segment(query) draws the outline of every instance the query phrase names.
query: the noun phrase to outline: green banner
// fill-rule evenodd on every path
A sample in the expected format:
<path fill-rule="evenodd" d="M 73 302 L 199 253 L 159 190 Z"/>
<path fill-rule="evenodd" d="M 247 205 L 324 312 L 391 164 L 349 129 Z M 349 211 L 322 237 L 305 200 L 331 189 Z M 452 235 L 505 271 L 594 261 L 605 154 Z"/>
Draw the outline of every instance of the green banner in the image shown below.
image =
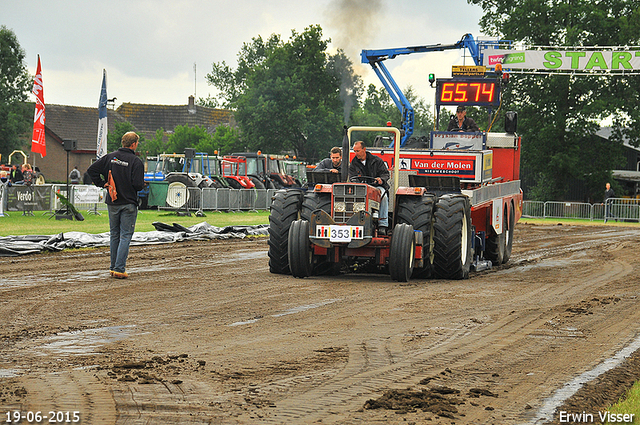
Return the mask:
<path fill-rule="evenodd" d="M 8 188 L 7 195 L 7 211 L 29 211 L 33 210 L 38 211 L 49 211 L 51 206 L 51 186 L 41 186 L 37 185 L 27 186 L 15 185 Z"/>
<path fill-rule="evenodd" d="M 560 71 L 566 71 L 590 73 L 597 72 L 630 73 L 640 73 L 640 50 L 617 50 L 613 49 L 587 50 L 570 49 L 564 50 L 559 49 L 531 50 L 515 51 L 495 49 L 488 49 L 483 52 L 484 66 L 494 67 L 500 62 L 505 69 L 519 70 Z"/>

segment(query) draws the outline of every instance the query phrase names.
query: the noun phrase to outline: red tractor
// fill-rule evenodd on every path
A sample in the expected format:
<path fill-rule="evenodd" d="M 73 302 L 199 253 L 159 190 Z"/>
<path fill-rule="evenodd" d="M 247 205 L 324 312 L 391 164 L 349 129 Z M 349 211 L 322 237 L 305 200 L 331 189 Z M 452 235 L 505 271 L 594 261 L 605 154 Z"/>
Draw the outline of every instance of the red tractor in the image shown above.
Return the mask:
<path fill-rule="evenodd" d="M 220 161 L 222 174 L 226 181 L 227 181 L 231 188 L 236 189 L 252 189 L 257 187 L 249 176 L 247 176 L 247 163 L 246 158 L 235 156 L 226 156 Z"/>
<path fill-rule="evenodd" d="M 477 151 L 443 150 L 420 151 L 400 150 L 400 130 L 390 127 L 352 127 L 346 132 L 342 150 L 352 154 L 350 138 L 352 131 L 392 132 L 395 149 L 369 149 L 384 160 L 392 171 L 392 186 L 388 194 L 391 226 L 386 235 L 378 232 L 378 216 L 381 199 L 381 193 L 368 180 L 347 181 L 346 160 L 340 174 L 309 172 L 309 191 L 291 189 L 277 191 L 273 198 L 270 217 L 269 259 L 270 271 L 274 273 L 289 273 L 298 278 L 319 274 L 347 271 L 371 271 L 388 272 L 395 281 L 407 281 L 412 277 L 426 278 L 431 276 L 448 279 L 466 279 L 472 269 L 479 270 L 507 262 L 511 253 L 514 226 L 521 214 L 522 196 L 518 181 L 508 181 L 517 177 L 519 165 L 519 137 L 501 134 L 494 148 Z M 493 158 L 499 158 L 504 165 L 493 169 L 501 174 L 499 179 L 492 179 Z"/>
<path fill-rule="evenodd" d="M 245 157 L 247 161 L 247 173 L 258 188 L 260 188 L 256 181 L 260 181 L 265 189 L 276 189 L 299 186 L 296 182 L 294 178 L 286 174 L 283 168 L 281 157 L 283 160 L 285 156 L 280 156 L 264 154 L 260 151 L 256 152 L 232 153 L 233 156 Z"/>

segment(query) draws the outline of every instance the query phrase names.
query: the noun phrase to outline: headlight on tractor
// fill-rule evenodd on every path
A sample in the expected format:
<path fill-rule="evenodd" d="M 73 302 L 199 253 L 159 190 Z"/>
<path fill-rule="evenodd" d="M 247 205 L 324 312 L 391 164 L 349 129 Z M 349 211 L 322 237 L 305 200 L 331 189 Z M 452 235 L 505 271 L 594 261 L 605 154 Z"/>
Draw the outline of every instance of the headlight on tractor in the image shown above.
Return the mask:
<path fill-rule="evenodd" d="M 344 202 L 335 202 L 334 205 L 334 212 L 338 212 L 342 213 L 346 211 L 346 203 Z"/>
<path fill-rule="evenodd" d="M 366 210 L 366 206 L 365 202 L 355 202 L 353 205 L 353 209 L 354 213 L 355 213 Z"/>

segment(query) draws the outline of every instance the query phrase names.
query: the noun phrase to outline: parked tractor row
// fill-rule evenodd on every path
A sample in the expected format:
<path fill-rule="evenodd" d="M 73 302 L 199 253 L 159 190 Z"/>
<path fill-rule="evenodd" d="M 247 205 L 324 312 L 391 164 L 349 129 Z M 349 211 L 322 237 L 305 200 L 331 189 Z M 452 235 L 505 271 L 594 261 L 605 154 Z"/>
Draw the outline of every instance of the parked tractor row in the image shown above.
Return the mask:
<path fill-rule="evenodd" d="M 287 163 L 283 156 L 246 152 L 223 156 L 211 155 L 188 148 L 181 154 L 162 154 L 155 158 L 148 158 L 148 168 L 145 177 L 145 182 L 167 182 L 170 188 L 183 190 L 190 187 L 208 188 L 261 189 L 273 189 L 298 187 L 302 185 L 301 181 L 290 175 L 286 174 L 285 167 Z M 148 207 L 149 185 L 138 194 L 140 208 Z M 181 208 L 186 201 L 185 197 L 167 198 L 169 206 L 175 208 Z"/>

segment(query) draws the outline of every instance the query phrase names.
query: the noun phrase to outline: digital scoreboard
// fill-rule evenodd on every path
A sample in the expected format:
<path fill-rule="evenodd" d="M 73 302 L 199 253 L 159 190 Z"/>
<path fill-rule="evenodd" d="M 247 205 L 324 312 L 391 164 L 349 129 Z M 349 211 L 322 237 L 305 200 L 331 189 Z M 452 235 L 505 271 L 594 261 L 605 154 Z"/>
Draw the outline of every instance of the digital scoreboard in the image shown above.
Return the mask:
<path fill-rule="evenodd" d="M 475 105 L 482 106 L 497 106 L 500 101 L 500 86 L 497 80 L 477 79 L 438 79 L 436 82 L 436 105 L 464 105 L 471 106 Z"/>

